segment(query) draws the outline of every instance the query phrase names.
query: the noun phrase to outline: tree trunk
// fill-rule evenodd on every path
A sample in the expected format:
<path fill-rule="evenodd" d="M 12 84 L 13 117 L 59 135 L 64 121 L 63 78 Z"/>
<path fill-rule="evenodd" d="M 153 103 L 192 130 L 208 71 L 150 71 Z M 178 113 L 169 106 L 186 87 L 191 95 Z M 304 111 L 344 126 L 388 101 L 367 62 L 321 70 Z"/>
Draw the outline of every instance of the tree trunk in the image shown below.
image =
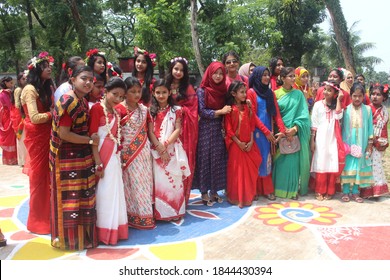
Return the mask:
<path fill-rule="evenodd" d="M 354 76 L 356 73 L 353 56 L 353 52 L 350 40 L 350 35 L 348 31 L 347 24 L 344 16 L 342 10 L 339 0 L 324 0 L 326 7 L 328 10 L 332 21 L 333 27 L 334 33 L 335 31 L 336 40 L 338 44 L 347 70 L 351 71 Z"/>
<path fill-rule="evenodd" d="M 83 22 L 77 6 L 77 1 L 73 0 L 67 0 L 67 2 L 71 10 L 73 21 L 74 19 L 75 28 L 78 35 L 78 38 L 81 50 L 86 50 L 87 43 L 87 39 L 86 28 Z"/>
<path fill-rule="evenodd" d="M 202 59 L 200 51 L 199 43 L 199 39 L 197 27 L 197 1 L 195 0 L 191 0 L 191 28 L 192 42 L 195 56 L 199 71 L 199 72 L 202 77 L 205 70 L 204 67 L 202 63 Z"/>
<path fill-rule="evenodd" d="M 37 49 L 35 37 L 33 26 L 32 17 L 32 12 L 30 0 L 26 0 L 26 10 L 28 21 L 29 34 L 31 43 L 31 57 L 35 55 L 35 52 Z"/>

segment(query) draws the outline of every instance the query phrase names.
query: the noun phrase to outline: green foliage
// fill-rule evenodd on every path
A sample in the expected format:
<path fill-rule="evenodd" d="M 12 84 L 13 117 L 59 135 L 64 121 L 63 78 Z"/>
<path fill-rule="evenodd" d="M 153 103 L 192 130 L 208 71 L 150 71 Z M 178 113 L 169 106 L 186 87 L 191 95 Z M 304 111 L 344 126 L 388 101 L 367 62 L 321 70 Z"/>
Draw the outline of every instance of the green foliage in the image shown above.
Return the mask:
<path fill-rule="evenodd" d="M 321 43 L 317 41 L 319 29 L 318 24 L 322 22 L 325 16 L 324 9 L 324 5 L 322 1 L 312 0 L 269 0 L 269 15 L 276 19 L 276 29 L 281 31 L 283 37 L 281 41 L 275 43 L 272 47 L 272 56 L 280 56 L 284 58 L 286 64 L 296 66 L 301 63 L 301 57 L 306 53 L 318 47 Z"/>

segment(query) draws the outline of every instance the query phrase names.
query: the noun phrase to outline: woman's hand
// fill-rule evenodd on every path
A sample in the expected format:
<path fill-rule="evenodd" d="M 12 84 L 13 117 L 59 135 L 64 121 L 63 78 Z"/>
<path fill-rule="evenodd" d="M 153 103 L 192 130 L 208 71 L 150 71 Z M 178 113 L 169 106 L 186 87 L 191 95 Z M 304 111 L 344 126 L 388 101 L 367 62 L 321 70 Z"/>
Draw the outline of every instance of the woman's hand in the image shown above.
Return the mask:
<path fill-rule="evenodd" d="M 273 134 L 271 133 L 267 135 L 266 136 L 267 140 L 272 143 L 275 143 L 276 140 Z"/>
<path fill-rule="evenodd" d="M 279 142 L 283 137 L 287 137 L 286 136 L 284 133 L 280 132 L 275 135 L 277 137 L 275 141 L 275 144 Z"/>
<path fill-rule="evenodd" d="M 250 152 L 253 145 L 253 141 L 248 142 L 245 146 L 245 150 L 246 152 Z"/>
<path fill-rule="evenodd" d="M 167 151 L 166 149 L 160 156 L 162 161 L 165 163 L 163 164 L 168 164 L 170 160 L 170 156 L 168 152 Z"/>
<path fill-rule="evenodd" d="M 229 114 L 231 111 L 231 107 L 230 105 L 226 105 L 220 110 L 222 115 Z"/>
<path fill-rule="evenodd" d="M 94 133 L 90 136 L 93 141 L 93 144 L 91 144 L 97 146 L 99 145 L 99 141 L 100 139 L 97 133 Z"/>
<path fill-rule="evenodd" d="M 159 142 L 158 143 L 155 147 L 155 148 L 160 155 L 161 157 L 162 153 L 163 153 L 167 150 L 166 149 L 163 143 Z"/>

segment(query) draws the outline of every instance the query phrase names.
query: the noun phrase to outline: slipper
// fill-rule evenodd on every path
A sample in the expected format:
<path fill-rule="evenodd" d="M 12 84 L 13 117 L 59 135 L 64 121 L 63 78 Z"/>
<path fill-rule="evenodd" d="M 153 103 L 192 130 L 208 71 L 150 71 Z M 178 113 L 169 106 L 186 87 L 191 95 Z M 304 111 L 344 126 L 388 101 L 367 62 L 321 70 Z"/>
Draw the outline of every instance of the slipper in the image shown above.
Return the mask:
<path fill-rule="evenodd" d="M 324 196 L 320 193 L 316 193 L 315 198 L 319 201 L 323 201 L 324 200 Z"/>
<path fill-rule="evenodd" d="M 330 200 L 334 197 L 331 195 L 327 194 L 324 196 L 324 200 Z"/>
<path fill-rule="evenodd" d="M 345 202 L 349 202 L 350 200 L 349 195 L 348 194 L 344 194 L 341 198 L 342 201 Z"/>
<path fill-rule="evenodd" d="M 359 203 L 363 203 L 364 202 L 363 198 L 362 198 L 358 195 L 357 194 L 353 194 L 352 197 L 355 201 L 355 202 Z"/>

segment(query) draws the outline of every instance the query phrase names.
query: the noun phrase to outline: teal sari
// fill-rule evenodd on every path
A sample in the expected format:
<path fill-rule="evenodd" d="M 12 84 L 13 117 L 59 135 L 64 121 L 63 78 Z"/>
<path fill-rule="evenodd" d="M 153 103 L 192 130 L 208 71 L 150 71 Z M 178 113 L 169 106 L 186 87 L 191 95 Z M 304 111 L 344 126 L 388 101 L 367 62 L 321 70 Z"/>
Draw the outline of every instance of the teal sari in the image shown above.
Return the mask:
<path fill-rule="evenodd" d="M 280 110 L 281 115 L 286 128 L 298 127 L 298 137 L 300 141 L 301 147 L 300 151 L 292 154 L 280 154 L 279 149 L 275 154 L 274 159 L 273 174 L 272 176 L 275 189 L 275 196 L 283 198 L 293 198 L 298 194 L 303 195 L 307 194 L 310 175 L 310 148 L 309 144 L 310 136 L 310 118 L 306 100 L 302 92 L 296 89 L 287 90 L 282 87 L 274 92 L 276 96 Z"/>

